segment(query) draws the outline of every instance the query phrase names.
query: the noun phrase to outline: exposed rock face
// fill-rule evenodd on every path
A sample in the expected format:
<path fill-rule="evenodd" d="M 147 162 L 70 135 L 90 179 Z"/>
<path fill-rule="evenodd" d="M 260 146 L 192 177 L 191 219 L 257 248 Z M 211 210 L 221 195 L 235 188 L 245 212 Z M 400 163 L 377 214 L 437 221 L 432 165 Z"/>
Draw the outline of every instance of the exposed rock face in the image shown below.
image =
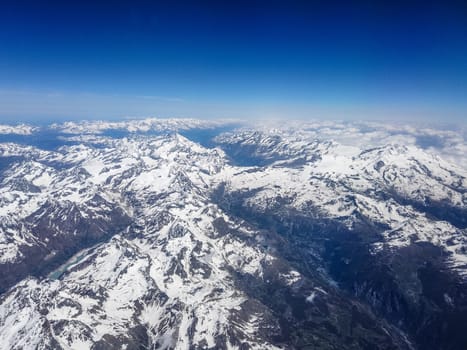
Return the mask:
<path fill-rule="evenodd" d="M 0 144 L 0 154 L 10 162 L 0 172 L 0 346 L 6 349 L 313 349 L 463 349 L 467 342 L 463 326 L 467 324 L 466 171 L 416 147 L 392 145 L 362 149 L 328 141 L 322 141 L 289 131 L 242 130 L 217 136 L 217 148 L 207 148 L 178 134 L 151 136 L 136 135 L 130 138 L 94 137 L 50 151 L 11 143 Z M 88 126 L 68 125 L 67 133 Z M 141 130 L 141 126 L 129 123 L 122 126 Z"/>

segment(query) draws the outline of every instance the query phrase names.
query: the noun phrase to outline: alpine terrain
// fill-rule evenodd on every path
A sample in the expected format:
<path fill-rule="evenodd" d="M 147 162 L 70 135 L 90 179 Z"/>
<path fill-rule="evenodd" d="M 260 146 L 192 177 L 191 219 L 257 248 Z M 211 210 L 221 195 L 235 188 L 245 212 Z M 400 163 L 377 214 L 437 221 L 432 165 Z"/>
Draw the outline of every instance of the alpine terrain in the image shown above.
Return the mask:
<path fill-rule="evenodd" d="M 0 125 L 0 349 L 360 349 L 467 349 L 467 169 L 465 129 L 454 130 L 363 122 L 325 122 L 249 123 L 229 120 L 145 119 L 116 122 L 90 121 L 43 125 Z"/>

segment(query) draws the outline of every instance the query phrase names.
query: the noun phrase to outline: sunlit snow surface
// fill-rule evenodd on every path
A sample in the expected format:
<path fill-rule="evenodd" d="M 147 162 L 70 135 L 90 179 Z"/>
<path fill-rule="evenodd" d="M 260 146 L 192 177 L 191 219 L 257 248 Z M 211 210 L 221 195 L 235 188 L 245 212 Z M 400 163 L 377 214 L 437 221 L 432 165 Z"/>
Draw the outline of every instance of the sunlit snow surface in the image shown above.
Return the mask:
<path fill-rule="evenodd" d="M 350 230 L 359 216 L 383 226 L 382 239 L 371 247 L 374 252 L 385 248 L 396 250 L 415 241 L 429 242 L 446 250 L 450 267 L 460 275 L 467 275 L 467 231 L 443 220 L 434 220 L 412 206 L 380 198 L 377 193 L 383 189 L 418 202 L 438 202 L 462 209 L 467 208 L 467 148 L 464 129 L 438 131 L 434 129 L 372 123 L 316 122 L 246 126 L 218 135 L 216 141 L 219 147 L 207 148 L 179 134 L 186 130 L 218 128 L 234 124 L 230 121 L 165 120 L 147 119 L 121 122 L 71 122 L 49 126 L 66 145 L 53 149 L 42 149 L 40 144 L 0 142 L 0 159 L 13 159 L 3 170 L 0 180 L 0 264 L 24 260 L 20 247 L 24 245 L 46 244 L 33 235 L 24 221 L 28 217 L 41 215 L 41 208 L 51 203 L 58 208 L 74 205 L 84 218 L 102 217 L 113 207 L 118 207 L 132 219 L 133 224 L 106 242 L 78 254 L 79 259 L 65 265 L 58 280 L 29 278 L 19 283 L 0 300 L 0 348 L 19 349 L 47 348 L 56 341 L 64 349 L 87 349 L 107 335 L 119 338 L 141 323 L 148 328 L 152 344 L 158 344 L 158 349 L 189 349 L 192 344 L 214 348 L 219 334 L 236 334 L 254 349 L 275 348 L 257 335 L 265 316 L 260 310 L 250 311 L 242 325 L 232 322 L 232 316 L 242 312 L 248 298 L 234 283 L 232 269 L 263 279 L 263 267 L 276 261 L 274 253 L 253 242 L 260 234 L 228 214 L 211 200 L 213 191 L 222 185 L 231 193 L 251 193 L 245 200 L 247 205 L 268 209 L 278 197 L 290 198 L 285 207 L 305 212 L 312 207 L 324 218 L 341 219 Z M 228 144 L 254 145 L 268 161 L 262 164 L 240 164 L 220 148 Z M 293 285 L 301 280 L 301 274 L 292 268 L 280 272 L 283 285 Z M 0 133 L 31 134 L 39 131 L 26 125 L 0 127 Z M 311 304 L 327 293 L 317 287 L 304 297 Z M 224 339 L 226 348 L 239 348 L 232 336 Z M 96 194 L 103 198 L 103 207 L 95 208 L 92 204 Z M 110 130 L 122 130 L 128 133 L 117 137 L 104 134 Z M 430 138 L 438 141 L 433 145 L 426 144 Z"/>
<path fill-rule="evenodd" d="M 35 127 L 25 124 L 11 125 L 0 124 L 0 135 L 3 134 L 7 134 L 26 135 L 30 135 L 38 129 L 39 128 Z"/>

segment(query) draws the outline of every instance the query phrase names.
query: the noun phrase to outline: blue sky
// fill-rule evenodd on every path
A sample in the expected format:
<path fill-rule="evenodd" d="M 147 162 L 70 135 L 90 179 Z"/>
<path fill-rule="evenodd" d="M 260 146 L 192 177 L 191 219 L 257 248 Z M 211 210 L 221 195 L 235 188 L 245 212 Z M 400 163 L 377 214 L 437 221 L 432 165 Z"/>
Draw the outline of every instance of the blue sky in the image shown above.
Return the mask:
<path fill-rule="evenodd" d="M 31 120 L 71 118 L 119 118 L 127 116 L 157 116 L 267 118 L 396 119 L 465 121 L 467 117 L 467 7 L 463 2 L 408 1 L 254 1 L 128 2 L 40 1 L 30 2 L 18 0 L 2 5 L 0 16 L 0 117 L 4 120 Z"/>

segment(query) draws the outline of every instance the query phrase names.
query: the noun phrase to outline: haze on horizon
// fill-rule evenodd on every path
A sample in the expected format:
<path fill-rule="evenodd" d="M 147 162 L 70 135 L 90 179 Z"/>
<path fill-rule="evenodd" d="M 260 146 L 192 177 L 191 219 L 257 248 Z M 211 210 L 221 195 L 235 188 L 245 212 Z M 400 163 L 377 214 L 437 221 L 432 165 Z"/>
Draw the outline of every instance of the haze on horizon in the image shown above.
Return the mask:
<path fill-rule="evenodd" d="M 237 1 L 233 2 L 211 1 L 189 2 L 95 1 L 91 2 L 75 1 L 15 1 L 2 5 L 0 20 L 0 121 L 25 121 L 137 117 L 145 116 L 211 118 L 302 118 L 362 119 L 466 122 L 467 114 L 467 5 L 460 2 L 432 1 L 382 2 L 360 1 Z"/>

